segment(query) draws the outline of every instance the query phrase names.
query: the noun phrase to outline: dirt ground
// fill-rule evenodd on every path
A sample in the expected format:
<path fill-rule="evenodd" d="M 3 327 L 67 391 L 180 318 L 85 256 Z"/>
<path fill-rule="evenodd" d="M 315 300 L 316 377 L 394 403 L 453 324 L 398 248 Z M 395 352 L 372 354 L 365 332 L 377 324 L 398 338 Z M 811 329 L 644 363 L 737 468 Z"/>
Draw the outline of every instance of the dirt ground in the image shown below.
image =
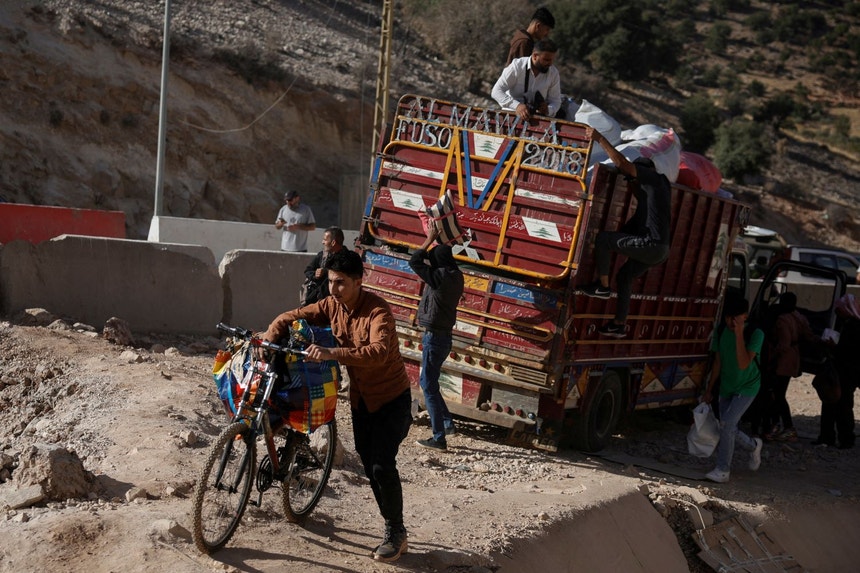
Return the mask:
<path fill-rule="evenodd" d="M 570 451 L 551 454 L 504 445 L 505 430 L 463 421 L 446 454 L 429 453 L 413 443 L 429 433 L 428 421 L 419 415 L 398 457 L 404 488 L 410 552 L 395 564 L 379 564 L 369 557 L 382 532 L 382 523 L 353 449 L 347 401 L 342 395 L 338 411 L 339 435 L 344 447 L 343 461 L 334 469 L 326 494 L 303 528 L 286 522 L 278 508 L 279 494 L 268 491 L 260 508 L 250 508 L 229 545 L 211 557 L 201 556 L 190 540 L 190 495 L 210 444 L 227 421 L 210 375 L 217 338 L 164 340 L 136 335 L 133 347 L 118 346 L 83 328 L 56 321 L 51 327 L 22 326 L 0 321 L 0 458 L 3 462 L 0 492 L 0 571 L 57 571 L 103 573 L 118 571 L 281 571 L 301 568 L 305 572 L 444 571 L 711 571 L 698 557 L 687 507 L 707 508 L 717 521 L 739 513 L 755 523 L 771 523 L 775 538 L 809 571 L 857 570 L 860 484 L 860 451 L 815 447 L 810 444 L 817 434 L 819 403 L 807 375 L 792 382 L 789 396 L 801 438 L 798 443 L 766 443 L 761 470 L 754 473 L 744 468 L 744 452 L 738 452 L 731 482 L 720 486 L 700 479 L 713 463 L 686 454 L 687 412 L 643 412 L 627 417 L 607 450 L 596 456 Z M 12 509 L 8 506 L 21 488 L 14 475 L 22 458 L 38 444 L 56 444 L 76 453 L 91 476 L 88 493 L 75 499 L 46 500 Z"/>

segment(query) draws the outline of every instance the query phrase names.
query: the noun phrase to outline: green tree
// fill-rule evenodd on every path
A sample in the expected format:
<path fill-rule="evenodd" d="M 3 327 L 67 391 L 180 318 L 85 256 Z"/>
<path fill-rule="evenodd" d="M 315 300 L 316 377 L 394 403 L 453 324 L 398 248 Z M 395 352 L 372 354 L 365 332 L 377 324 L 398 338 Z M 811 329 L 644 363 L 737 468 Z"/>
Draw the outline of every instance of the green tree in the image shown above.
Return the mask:
<path fill-rule="evenodd" d="M 685 102 L 681 112 L 681 126 L 684 134 L 682 139 L 685 148 L 695 152 L 703 153 L 713 144 L 715 137 L 715 131 L 720 121 L 718 109 L 708 96 L 703 93 L 692 97 Z"/>
<path fill-rule="evenodd" d="M 783 126 L 791 116 L 798 112 L 798 106 L 790 94 L 783 92 L 766 101 L 755 113 L 753 117 L 756 122 L 770 122 L 777 128 Z"/>
<path fill-rule="evenodd" d="M 747 87 L 750 95 L 753 97 L 759 98 L 765 95 L 766 91 L 765 85 L 759 80 L 756 79 L 751 81 Z"/>
<path fill-rule="evenodd" d="M 556 0 L 550 7 L 556 18 L 556 27 L 553 32 L 553 37 L 559 44 L 567 47 L 573 57 L 611 78 L 625 80 L 641 80 L 653 73 L 672 72 L 677 68 L 681 45 L 669 22 L 664 19 L 660 1 L 654 0 L 645 0 L 641 2 L 621 2 L 609 0 L 595 0 L 591 2 L 573 3 L 566 0 Z"/>
<path fill-rule="evenodd" d="M 746 176 L 759 175 L 763 169 L 769 165 L 769 160 L 774 147 L 762 125 L 745 119 L 737 119 L 720 125 L 716 131 L 716 140 L 714 150 L 715 163 L 725 177 L 737 180 Z"/>
<path fill-rule="evenodd" d="M 712 52 L 718 54 L 724 53 L 728 45 L 729 38 L 731 37 L 731 28 L 726 22 L 716 22 L 708 31 L 705 43 L 705 47 Z"/>

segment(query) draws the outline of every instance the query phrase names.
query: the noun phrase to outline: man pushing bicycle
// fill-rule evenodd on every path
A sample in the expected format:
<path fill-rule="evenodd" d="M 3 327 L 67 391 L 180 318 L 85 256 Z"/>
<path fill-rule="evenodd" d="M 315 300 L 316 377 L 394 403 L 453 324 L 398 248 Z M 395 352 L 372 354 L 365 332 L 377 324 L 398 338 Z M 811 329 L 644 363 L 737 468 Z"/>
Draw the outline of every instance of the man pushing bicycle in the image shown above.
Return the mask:
<path fill-rule="evenodd" d="M 400 444 L 407 435 L 411 421 L 411 399 L 409 381 L 399 349 L 394 318 L 386 302 L 379 296 L 362 288 L 363 263 L 359 253 L 345 249 L 331 255 L 326 263 L 330 295 L 313 304 L 281 314 L 274 319 L 263 336 L 268 342 L 276 342 L 288 334 L 293 320 L 304 319 L 311 325 L 330 325 L 339 347 L 333 348 L 311 345 L 306 348 L 307 360 L 335 360 L 346 367 L 349 377 L 350 401 L 355 445 L 385 524 L 384 540 L 373 550 L 373 558 L 380 561 L 394 561 L 407 551 L 407 531 L 404 525 L 402 487 L 395 460 Z"/>

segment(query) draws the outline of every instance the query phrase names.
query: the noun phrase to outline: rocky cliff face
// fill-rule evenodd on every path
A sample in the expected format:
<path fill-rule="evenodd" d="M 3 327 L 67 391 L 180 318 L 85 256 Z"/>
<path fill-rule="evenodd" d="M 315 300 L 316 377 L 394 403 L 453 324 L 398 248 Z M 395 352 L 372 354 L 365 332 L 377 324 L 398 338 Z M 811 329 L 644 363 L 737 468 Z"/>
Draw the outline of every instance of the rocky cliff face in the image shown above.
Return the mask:
<path fill-rule="evenodd" d="M 173 1 L 172 10 L 163 215 L 267 223 L 273 221 L 286 188 L 297 188 L 314 211 L 319 226 L 338 224 L 357 228 L 360 206 L 367 193 L 381 9 L 377 1 L 330 2 L 326 0 L 212 0 L 207 2 Z M 129 238 L 146 238 L 154 208 L 164 4 L 139 0 L 10 0 L 0 3 L 0 198 L 11 202 L 120 210 L 126 212 Z M 779 143 L 769 171 L 759 184 L 743 186 L 726 181 L 723 186 L 753 206 L 752 224 L 779 230 L 791 242 L 814 242 L 860 251 L 860 218 L 853 209 L 860 197 L 860 169 L 854 159 L 836 154 L 814 142 L 786 138 Z M 485 94 L 466 93 L 458 72 L 422 44 L 405 23 L 395 23 L 390 94 L 419 93 L 481 106 L 490 105 Z M 602 92 L 598 104 L 629 128 L 640 122 L 677 126 L 681 100 L 646 87 L 643 91 L 629 87 Z"/>
<path fill-rule="evenodd" d="M 4 2 L 0 10 L 0 87 L 0 196 L 11 202 L 124 210 L 130 238 L 145 238 L 154 207 L 161 68 L 161 38 L 163 7 L 141 2 L 92 2 Z M 204 24 L 177 13 L 174 21 L 178 34 L 169 68 L 164 196 L 164 215 L 257 222 L 273 221 L 286 188 L 298 188 L 322 225 L 338 223 L 338 193 L 363 196 L 369 163 L 373 100 L 348 97 L 330 87 L 340 79 L 328 69 L 328 62 L 315 59 L 312 53 L 324 40 L 303 50 L 302 62 L 309 76 L 321 81 L 316 84 L 274 67 L 270 72 L 281 81 L 267 80 L 265 66 L 276 66 L 254 56 L 253 47 L 221 54 L 248 55 L 229 66 L 211 60 L 212 52 L 189 46 Z M 207 7 L 219 11 L 224 30 L 242 27 L 241 16 L 226 9 L 236 3 L 216 2 Z M 253 84 L 240 75 L 247 68 Z M 217 38 L 218 28 L 206 30 Z"/>

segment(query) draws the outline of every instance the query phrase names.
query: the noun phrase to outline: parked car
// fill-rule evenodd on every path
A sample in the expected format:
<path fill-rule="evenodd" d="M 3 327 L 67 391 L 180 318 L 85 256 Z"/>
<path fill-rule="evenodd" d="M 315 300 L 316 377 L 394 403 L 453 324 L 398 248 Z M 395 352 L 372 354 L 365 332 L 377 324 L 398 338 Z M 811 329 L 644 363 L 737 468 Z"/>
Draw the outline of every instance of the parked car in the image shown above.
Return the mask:
<path fill-rule="evenodd" d="M 761 278 L 771 266 L 773 262 L 781 258 L 783 252 L 787 246 L 787 242 L 776 231 L 752 225 L 748 225 L 743 228 L 741 235 L 741 239 L 747 246 L 750 271 L 751 278 Z"/>
<path fill-rule="evenodd" d="M 857 272 L 860 260 L 849 252 L 837 249 L 801 246 L 797 245 L 788 245 L 783 251 L 781 260 L 798 261 L 845 272 L 847 284 L 855 284 Z M 780 274 L 777 282 L 790 283 L 803 283 L 820 284 L 826 280 L 812 274 L 794 270 L 790 270 Z"/>

